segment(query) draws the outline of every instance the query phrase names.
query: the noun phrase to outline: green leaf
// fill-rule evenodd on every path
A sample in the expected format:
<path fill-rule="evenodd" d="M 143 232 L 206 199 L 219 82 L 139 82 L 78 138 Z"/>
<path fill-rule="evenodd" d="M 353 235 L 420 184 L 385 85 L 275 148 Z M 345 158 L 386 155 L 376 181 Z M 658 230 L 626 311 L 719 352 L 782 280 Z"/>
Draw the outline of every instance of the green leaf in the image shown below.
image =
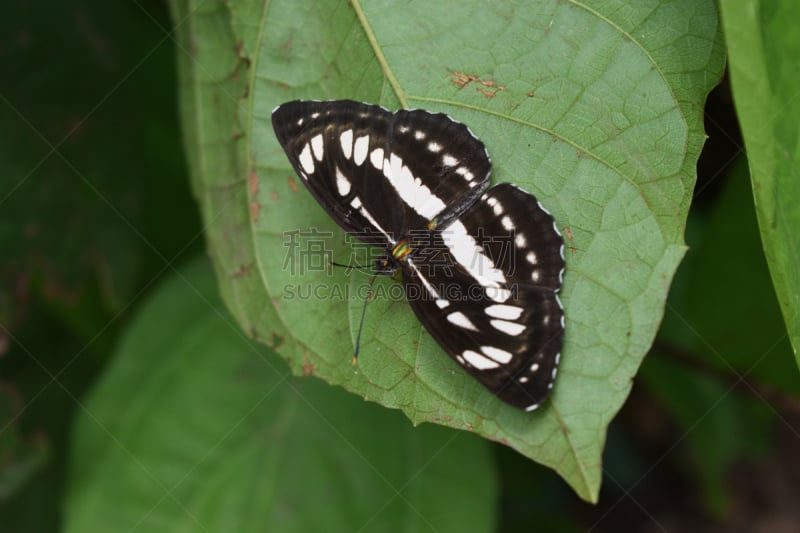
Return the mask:
<path fill-rule="evenodd" d="M 494 521 L 495 488 L 487 445 L 473 436 L 433 426 L 412 429 L 399 413 L 391 413 L 314 379 L 289 378 L 289 369 L 270 351 L 246 339 L 218 301 L 213 275 L 205 262 L 196 262 L 176 274 L 148 300 L 126 334 L 112 366 L 86 402 L 76 426 L 65 519 L 67 532 L 104 531 L 391 531 L 399 528 L 414 531 L 489 531 Z"/>
<path fill-rule="evenodd" d="M 685 250 L 682 235 L 695 178 L 695 163 L 704 138 L 701 108 L 711 86 L 720 78 L 723 60 L 716 12 L 712 1 L 670 0 L 649 3 L 544 1 L 526 5 L 480 2 L 399 4 L 386 1 L 320 3 L 308 0 L 297 2 L 238 2 L 230 9 L 207 2 L 181 29 L 181 40 L 194 51 L 193 61 L 183 61 L 185 115 L 196 189 L 209 230 L 209 244 L 228 305 L 248 333 L 278 348 L 295 373 L 312 373 L 385 406 L 402 409 L 414 423 L 429 421 L 469 430 L 512 447 L 559 472 L 584 500 L 596 500 L 601 479 L 601 455 L 607 425 L 627 397 L 632 379 L 657 330 L 671 278 Z M 402 298 L 377 298 L 368 308 L 358 369 L 348 364 L 359 325 L 364 278 L 339 270 L 312 269 L 292 253 L 321 245 L 339 262 L 347 262 L 350 244 L 293 174 L 271 131 L 270 112 L 279 103 L 296 98 L 349 98 L 382 104 L 388 108 L 419 107 L 445 112 L 465 123 L 486 143 L 494 163 L 493 180 L 515 182 L 539 197 L 568 237 L 567 270 L 562 297 L 568 318 L 562 365 L 551 402 L 532 415 L 503 404 L 461 370 L 426 333 Z M 295 249 L 288 233 L 315 229 L 331 239 L 301 239 Z M 173 2 L 177 22 L 194 10 L 194 2 Z M 376 289 L 390 295 L 396 282 L 380 278 Z"/>
<path fill-rule="evenodd" d="M 800 380 L 791 356 L 791 346 L 786 337 L 778 304 L 771 292 L 770 277 L 762 251 L 745 158 L 730 165 L 726 181 L 712 209 L 702 220 L 696 219 L 694 235 L 687 239 L 691 247 L 673 286 L 678 290 L 670 302 L 660 334 L 678 349 L 697 358 L 702 366 L 726 373 L 741 374 L 747 382 L 753 381 L 793 393 L 800 392 Z M 721 257 L 726 265 L 721 268 Z"/>
<path fill-rule="evenodd" d="M 800 50 L 800 38 L 794 28 L 800 9 L 796 3 L 783 3 L 775 1 L 723 0 L 721 4 L 729 58 L 732 89 L 748 157 L 754 197 L 764 251 L 798 365 L 800 365 L 800 239 L 800 175 L 796 164 L 800 148 L 798 137 L 800 125 L 800 103 L 797 99 L 796 57 Z"/>

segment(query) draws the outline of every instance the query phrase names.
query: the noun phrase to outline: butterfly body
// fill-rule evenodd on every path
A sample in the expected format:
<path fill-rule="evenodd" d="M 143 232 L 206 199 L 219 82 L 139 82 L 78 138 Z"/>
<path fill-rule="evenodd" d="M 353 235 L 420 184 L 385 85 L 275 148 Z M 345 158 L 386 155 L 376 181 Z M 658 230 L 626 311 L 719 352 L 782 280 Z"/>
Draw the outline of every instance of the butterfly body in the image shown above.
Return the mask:
<path fill-rule="evenodd" d="M 558 294 L 564 271 L 563 241 L 552 217 L 533 196 L 511 184 L 501 183 L 489 189 L 490 159 L 484 146 L 467 127 L 445 115 L 418 110 L 391 112 L 378 106 L 349 101 L 297 101 L 284 104 L 273 110 L 273 124 L 277 138 L 302 181 L 327 212 L 343 229 L 365 242 L 380 246 L 386 252 L 375 267 L 380 274 L 402 270 L 406 296 L 419 321 L 457 363 L 501 399 L 522 409 L 534 410 L 551 391 L 559 361 L 565 319 Z"/>

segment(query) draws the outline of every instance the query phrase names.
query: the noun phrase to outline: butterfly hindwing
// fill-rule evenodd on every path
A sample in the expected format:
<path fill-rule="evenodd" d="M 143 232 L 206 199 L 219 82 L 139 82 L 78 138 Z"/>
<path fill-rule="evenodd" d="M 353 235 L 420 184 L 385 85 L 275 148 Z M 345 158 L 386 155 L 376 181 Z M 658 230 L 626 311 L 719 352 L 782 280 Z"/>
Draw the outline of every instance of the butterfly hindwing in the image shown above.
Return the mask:
<path fill-rule="evenodd" d="M 563 242 L 551 216 L 533 196 L 510 184 L 501 184 L 491 189 L 469 208 L 451 225 L 434 234 L 425 254 L 419 254 L 405 269 L 406 291 L 413 309 L 428 331 L 461 366 L 504 401 L 528 410 L 535 409 L 550 392 L 559 360 L 564 328 L 563 311 L 558 295 L 564 268 Z"/>

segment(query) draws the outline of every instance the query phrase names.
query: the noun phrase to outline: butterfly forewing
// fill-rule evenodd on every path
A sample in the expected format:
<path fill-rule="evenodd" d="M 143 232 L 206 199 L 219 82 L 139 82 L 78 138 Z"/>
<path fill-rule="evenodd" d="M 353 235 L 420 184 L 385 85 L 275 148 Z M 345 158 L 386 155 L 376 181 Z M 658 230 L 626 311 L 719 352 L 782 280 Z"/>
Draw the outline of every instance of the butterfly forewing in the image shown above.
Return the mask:
<path fill-rule="evenodd" d="M 425 253 L 419 253 L 406 269 L 407 294 L 415 312 L 430 333 L 456 361 L 501 399 L 523 409 L 534 410 L 550 392 L 559 361 L 564 329 L 563 310 L 558 295 L 564 268 L 563 242 L 550 214 L 544 210 L 533 196 L 510 184 L 500 184 L 487 192 L 452 224 L 434 235 Z"/>
<path fill-rule="evenodd" d="M 375 235 L 375 229 L 390 245 L 410 229 L 433 227 L 453 219 L 487 188 L 491 165 L 484 146 L 465 126 L 442 114 L 432 114 L 421 110 L 390 112 L 378 106 L 349 101 L 318 102 L 296 101 L 280 105 L 273 113 L 273 126 L 277 137 L 299 176 L 321 204 L 345 230 L 357 236 L 364 234 Z"/>

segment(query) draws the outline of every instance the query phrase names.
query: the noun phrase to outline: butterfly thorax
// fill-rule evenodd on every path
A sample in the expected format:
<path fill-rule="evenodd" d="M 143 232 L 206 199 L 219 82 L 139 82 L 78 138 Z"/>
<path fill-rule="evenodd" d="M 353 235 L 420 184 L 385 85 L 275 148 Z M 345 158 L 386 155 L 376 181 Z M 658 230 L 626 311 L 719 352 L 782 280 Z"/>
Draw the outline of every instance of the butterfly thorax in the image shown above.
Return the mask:
<path fill-rule="evenodd" d="M 378 258 L 375 263 L 375 273 L 382 275 L 386 275 L 391 276 L 400 268 L 401 264 L 405 262 L 416 254 L 423 244 L 416 237 L 409 235 L 398 240 L 389 253 Z"/>

